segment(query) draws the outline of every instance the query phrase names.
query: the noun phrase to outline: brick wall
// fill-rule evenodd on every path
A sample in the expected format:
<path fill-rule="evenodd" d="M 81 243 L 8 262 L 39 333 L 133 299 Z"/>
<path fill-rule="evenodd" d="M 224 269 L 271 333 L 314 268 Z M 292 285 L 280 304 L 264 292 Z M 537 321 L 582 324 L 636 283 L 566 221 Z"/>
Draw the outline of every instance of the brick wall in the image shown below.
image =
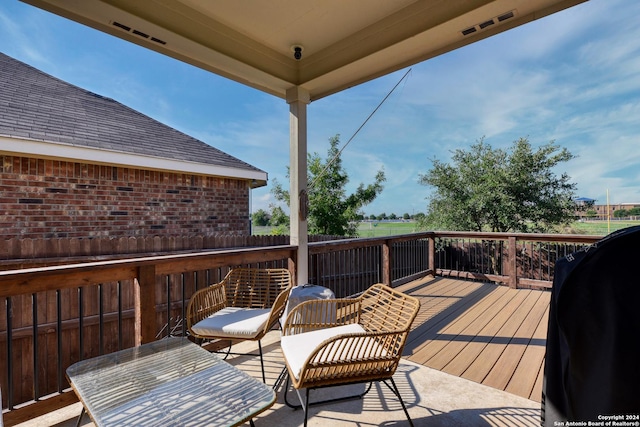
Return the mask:
<path fill-rule="evenodd" d="M 249 234 L 249 189 L 246 181 L 202 176 L 44 159 L 0 155 L 0 236 L 6 238 L 18 237 L 31 238 L 117 236 L 180 236 L 218 233 L 231 234 Z"/>

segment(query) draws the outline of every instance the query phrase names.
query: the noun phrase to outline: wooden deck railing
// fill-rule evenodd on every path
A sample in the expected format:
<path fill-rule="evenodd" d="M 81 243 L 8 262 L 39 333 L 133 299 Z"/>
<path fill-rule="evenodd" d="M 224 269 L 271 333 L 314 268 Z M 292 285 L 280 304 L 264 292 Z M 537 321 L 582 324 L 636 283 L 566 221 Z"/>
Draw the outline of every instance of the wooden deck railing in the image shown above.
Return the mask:
<path fill-rule="evenodd" d="M 514 233 L 437 232 L 434 237 L 436 249 L 430 253 L 436 258 L 430 265 L 434 266 L 436 275 L 451 275 L 462 278 L 476 279 L 505 284 L 513 288 L 530 287 L 551 288 L 553 279 L 553 271 L 555 263 L 558 259 L 600 240 L 602 236 Z"/>
<path fill-rule="evenodd" d="M 295 271 L 294 261 L 297 248 L 293 246 L 276 246 L 265 248 L 226 250 L 52 266 L 0 272 L 0 296 L 5 300 L 5 309 L 0 311 L 0 383 L 2 390 L 5 425 L 13 425 L 76 401 L 64 375 L 66 368 L 77 361 L 158 339 L 173 333 L 179 335 L 184 333 L 184 313 L 188 299 L 197 289 L 220 280 L 233 266 L 287 267 Z"/>
<path fill-rule="evenodd" d="M 76 396 L 69 392 L 64 372 L 69 365 L 79 360 L 111 352 L 172 334 L 185 334 L 183 315 L 190 295 L 197 289 L 219 281 L 233 266 L 286 267 L 295 273 L 296 246 L 279 246 L 200 252 L 52 266 L 0 272 L 0 296 L 5 300 L 5 310 L 0 310 L 0 380 L 6 425 L 12 425 L 73 402 Z M 428 274 L 447 275 L 503 283 L 512 287 L 531 286 L 551 288 L 555 259 L 600 239 L 594 236 L 438 232 L 423 233 L 377 238 L 337 240 L 309 244 L 309 282 L 329 287 L 340 297 L 357 293 L 378 282 L 396 285 Z"/>

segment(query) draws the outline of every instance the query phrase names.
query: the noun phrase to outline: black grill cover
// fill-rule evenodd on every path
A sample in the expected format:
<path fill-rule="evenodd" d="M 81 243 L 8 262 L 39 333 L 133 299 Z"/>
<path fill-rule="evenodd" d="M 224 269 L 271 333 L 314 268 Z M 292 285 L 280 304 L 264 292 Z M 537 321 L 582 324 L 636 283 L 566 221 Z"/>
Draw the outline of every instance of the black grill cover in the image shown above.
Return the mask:
<path fill-rule="evenodd" d="M 561 259 L 556 262 L 549 316 L 542 404 L 542 426 L 566 425 L 566 421 L 588 422 L 601 421 L 603 416 L 612 415 L 640 414 L 640 272 L 640 226 L 625 229 L 611 234 L 592 246 Z"/>

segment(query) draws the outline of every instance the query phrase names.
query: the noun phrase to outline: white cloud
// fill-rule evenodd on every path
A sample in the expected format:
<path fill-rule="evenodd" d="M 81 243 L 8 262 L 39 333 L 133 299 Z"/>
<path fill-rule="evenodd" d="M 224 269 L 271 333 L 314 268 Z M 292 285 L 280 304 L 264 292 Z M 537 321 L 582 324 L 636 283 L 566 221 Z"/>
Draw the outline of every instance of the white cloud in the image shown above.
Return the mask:
<path fill-rule="evenodd" d="M 276 202 L 270 192 L 263 187 L 258 189 L 252 190 L 252 198 L 251 209 L 252 213 L 257 211 L 261 209 L 268 212 L 270 211 L 270 206 Z"/>
<path fill-rule="evenodd" d="M 0 47 L 3 52 L 15 58 L 26 62 L 39 64 L 40 67 L 52 67 L 53 65 L 47 58 L 46 40 L 50 40 L 46 25 L 42 23 L 38 13 L 34 13 L 29 11 L 23 15 L 19 21 L 13 19 L 11 15 L 0 9 L 0 39 L 4 40 L 4 43 L 0 42 Z"/>

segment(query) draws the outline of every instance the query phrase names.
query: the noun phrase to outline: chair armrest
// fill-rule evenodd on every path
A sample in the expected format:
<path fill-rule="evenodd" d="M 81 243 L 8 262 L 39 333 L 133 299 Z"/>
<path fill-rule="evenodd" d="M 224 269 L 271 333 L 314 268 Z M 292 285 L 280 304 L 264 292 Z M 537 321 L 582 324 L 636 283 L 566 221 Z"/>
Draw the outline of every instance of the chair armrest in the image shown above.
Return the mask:
<path fill-rule="evenodd" d="M 338 335 L 324 341 L 311 352 L 300 371 L 297 383 L 303 382 L 307 383 L 328 382 L 341 378 L 350 378 L 354 380 L 371 378 L 371 376 L 380 378 L 393 376 L 399 362 L 407 332 L 364 332 L 362 333 L 350 333 Z"/>
<path fill-rule="evenodd" d="M 286 306 L 291 290 L 291 285 L 278 294 L 274 303 L 271 309 L 268 321 L 265 325 L 264 334 L 266 334 L 279 320 Z"/>
<path fill-rule="evenodd" d="M 355 323 L 359 322 L 360 303 L 360 299 L 348 298 L 343 299 L 322 299 L 305 301 L 299 304 L 289 311 L 283 327 L 282 335 L 291 335 L 298 334 L 315 330 Z"/>
<path fill-rule="evenodd" d="M 186 315 L 187 327 L 191 334 L 193 334 L 191 327 L 200 321 L 225 308 L 227 304 L 225 288 L 224 282 L 220 282 L 197 291 L 193 294 L 187 306 Z"/>

